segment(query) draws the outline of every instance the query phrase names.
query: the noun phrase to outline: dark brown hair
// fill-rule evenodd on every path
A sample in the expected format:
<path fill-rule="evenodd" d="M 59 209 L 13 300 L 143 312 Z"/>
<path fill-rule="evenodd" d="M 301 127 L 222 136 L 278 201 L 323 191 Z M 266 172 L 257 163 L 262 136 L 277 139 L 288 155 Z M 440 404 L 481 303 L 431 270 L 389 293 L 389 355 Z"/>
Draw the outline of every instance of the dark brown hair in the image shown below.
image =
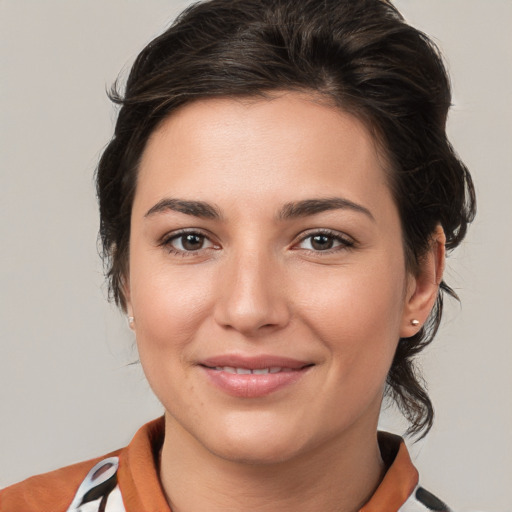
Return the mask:
<path fill-rule="evenodd" d="M 97 171 L 97 190 L 100 207 L 100 235 L 111 296 L 122 309 L 126 307 L 122 284 L 127 268 L 132 204 L 137 182 L 138 164 L 148 138 L 161 121 L 182 105 L 200 98 L 220 96 L 263 96 L 276 90 L 304 91 L 322 95 L 332 104 L 354 115 L 366 123 L 383 149 L 391 168 L 390 185 L 400 213 L 408 271 L 414 272 L 429 246 L 432 234 L 439 223 L 445 231 L 448 251 L 460 243 L 475 212 L 474 188 L 468 171 L 458 158 L 446 137 L 445 126 L 451 99 L 449 80 L 437 48 L 427 36 L 405 23 L 398 11 L 385 0 L 209 0 L 188 7 L 167 30 L 144 48 L 133 65 L 123 95 L 115 85 L 110 96 L 120 107 L 114 136 L 102 155 Z M 414 365 L 413 357 L 432 341 L 441 319 L 443 291 L 455 297 L 454 292 L 442 281 L 436 304 L 426 325 L 414 336 L 400 340 L 387 380 L 387 391 L 410 422 L 409 433 L 426 435 L 433 422 L 433 407 Z"/>

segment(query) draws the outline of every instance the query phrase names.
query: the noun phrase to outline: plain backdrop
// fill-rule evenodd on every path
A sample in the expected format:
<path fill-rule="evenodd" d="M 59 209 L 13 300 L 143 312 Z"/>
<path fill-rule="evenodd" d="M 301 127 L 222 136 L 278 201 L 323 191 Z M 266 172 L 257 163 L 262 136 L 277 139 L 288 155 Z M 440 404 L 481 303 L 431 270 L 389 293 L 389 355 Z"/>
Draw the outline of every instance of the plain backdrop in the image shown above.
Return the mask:
<path fill-rule="evenodd" d="M 141 424 L 163 413 L 138 366 L 128 364 L 137 359 L 133 336 L 122 316 L 107 303 L 96 243 L 98 220 L 92 175 L 99 155 L 112 133 L 115 112 L 104 93 L 122 68 L 127 69 L 138 52 L 188 3 L 180 0 L 0 0 L 1 75 L 0 222 L 1 235 L 0 374 L 0 488 L 31 475 L 106 453 L 126 444 Z M 479 214 L 464 245 L 448 260 L 447 280 L 461 296 L 462 307 L 451 301 L 436 341 L 421 360 L 436 411 L 436 424 L 428 439 L 410 446 L 424 485 L 460 511 L 512 512 L 512 338 L 511 334 L 512 246 L 512 75 L 512 0 L 401 0 L 396 2 L 408 21 L 430 34 L 443 50 L 452 78 L 455 99 L 448 126 L 452 142 L 474 175 L 479 199 Z M 391 409 L 384 414 L 382 426 L 402 433 L 404 425 Z"/>

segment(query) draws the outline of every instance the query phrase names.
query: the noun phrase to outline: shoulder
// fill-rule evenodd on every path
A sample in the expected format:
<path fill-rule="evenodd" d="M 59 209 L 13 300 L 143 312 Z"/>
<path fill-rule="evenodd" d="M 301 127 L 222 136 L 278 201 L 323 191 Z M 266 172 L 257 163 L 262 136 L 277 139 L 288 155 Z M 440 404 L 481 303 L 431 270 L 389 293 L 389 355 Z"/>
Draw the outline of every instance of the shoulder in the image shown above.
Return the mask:
<path fill-rule="evenodd" d="M 68 508 L 80 485 L 95 465 L 106 458 L 118 455 L 119 450 L 110 454 L 75 464 L 43 474 L 31 477 L 23 481 L 8 487 L 0 491 L 0 512 L 41 512 L 45 511 L 60 512 L 65 512 Z"/>
<path fill-rule="evenodd" d="M 163 442 L 165 429 L 163 416 L 146 424 L 139 429 L 130 443 L 125 447 L 103 456 L 30 478 L 0 491 L 0 512 L 64 512 L 74 510 L 111 510 L 123 510 L 125 497 L 133 511 L 148 510 L 167 510 L 165 498 L 160 488 L 156 464 L 157 455 Z M 157 506 L 140 506 L 144 499 L 148 502 Z"/>

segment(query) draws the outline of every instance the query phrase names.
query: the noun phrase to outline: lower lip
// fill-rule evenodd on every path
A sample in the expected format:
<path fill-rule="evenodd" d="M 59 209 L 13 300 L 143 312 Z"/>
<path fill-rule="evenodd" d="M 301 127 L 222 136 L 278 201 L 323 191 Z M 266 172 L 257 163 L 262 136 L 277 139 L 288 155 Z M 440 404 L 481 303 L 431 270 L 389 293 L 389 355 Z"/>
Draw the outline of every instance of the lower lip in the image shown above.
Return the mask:
<path fill-rule="evenodd" d="M 202 368 L 205 372 L 213 384 L 231 396 L 243 398 L 254 398 L 266 396 L 296 382 L 303 377 L 310 367 L 284 372 L 261 374 L 235 374 L 202 366 Z"/>

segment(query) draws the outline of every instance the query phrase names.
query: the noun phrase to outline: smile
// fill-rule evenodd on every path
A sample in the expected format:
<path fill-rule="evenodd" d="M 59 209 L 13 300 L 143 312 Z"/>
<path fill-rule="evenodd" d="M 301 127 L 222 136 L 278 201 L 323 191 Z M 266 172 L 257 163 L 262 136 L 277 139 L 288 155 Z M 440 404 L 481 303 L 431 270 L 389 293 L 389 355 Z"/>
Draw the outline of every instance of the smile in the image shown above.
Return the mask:
<path fill-rule="evenodd" d="M 271 356 L 245 357 L 236 355 L 228 355 L 211 358 L 201 362 L 198 366 L 205 374 L 209 383 L 222 392 L 234 397 L 245 399 L 263 397 L 293 385 L 305 376 L 314 365 L 313 363 L 286 358 Z"/>

